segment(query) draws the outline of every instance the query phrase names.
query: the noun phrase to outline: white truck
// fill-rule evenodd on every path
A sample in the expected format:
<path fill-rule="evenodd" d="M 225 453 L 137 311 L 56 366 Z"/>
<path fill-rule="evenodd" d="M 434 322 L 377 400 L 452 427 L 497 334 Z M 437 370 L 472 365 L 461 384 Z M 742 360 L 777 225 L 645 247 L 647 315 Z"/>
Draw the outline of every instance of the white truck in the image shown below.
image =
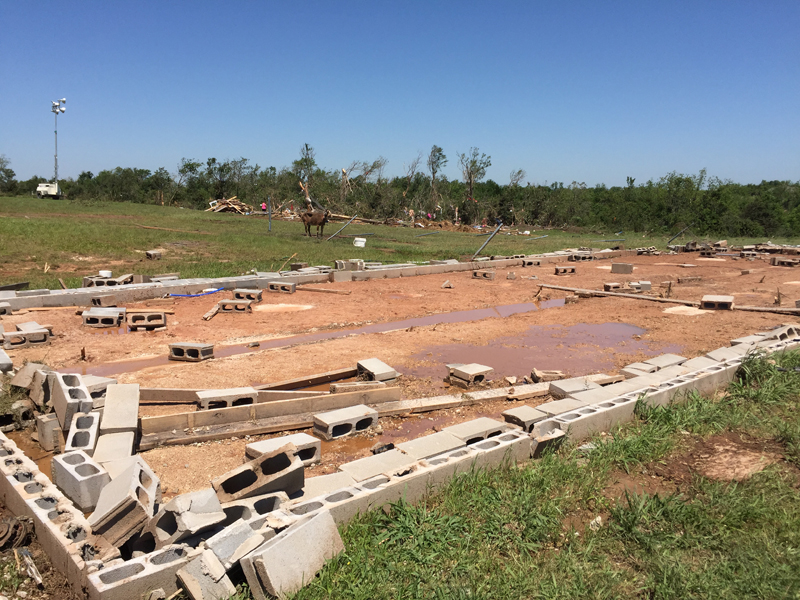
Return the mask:
<path fill-rule="evenodd" d="M 63 196 L 60 187 L 57 182 L 55 183 L 39 183 L 36 190 L 36 194 L 38 198 L 42 198 L 47 197 L 59 199 Z"/>

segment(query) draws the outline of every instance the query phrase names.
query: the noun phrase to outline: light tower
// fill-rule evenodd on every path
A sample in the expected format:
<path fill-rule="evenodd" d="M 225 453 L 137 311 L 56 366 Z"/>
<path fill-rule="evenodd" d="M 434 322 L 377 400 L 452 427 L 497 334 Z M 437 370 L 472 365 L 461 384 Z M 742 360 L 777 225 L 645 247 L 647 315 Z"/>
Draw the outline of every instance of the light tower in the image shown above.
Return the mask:
<path fill-rule="evenodd" d="M 55 158 L 54 179 L 54 183 L 58 183 L 58 168 L 57 145 L 57 118 L 60 113 L 64 113 L 66 109 L 63 105 L 66 103 L 66 99 L 64 97 L 58 101 L 52 101 L 52 105 L 51 110 L 55 115 Z"/>

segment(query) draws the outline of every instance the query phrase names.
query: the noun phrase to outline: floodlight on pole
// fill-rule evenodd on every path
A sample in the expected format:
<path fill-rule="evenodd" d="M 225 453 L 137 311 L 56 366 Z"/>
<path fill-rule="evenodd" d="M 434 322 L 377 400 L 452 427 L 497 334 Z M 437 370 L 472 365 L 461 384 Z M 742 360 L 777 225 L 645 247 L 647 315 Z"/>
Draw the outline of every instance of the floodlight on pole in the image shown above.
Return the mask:
<path fill-rule="evenodd" d="M 54 132 L 55 136 L 55 144 L 54 167 L 54 183 L 58 183 L 58 169 L 57 146 L 57 118 L 60 112 L 65 114 L 66 108 L 62 105 L 66 103 L 66 99 L 64 97 L 58 101 L 52 101 L 51 113 L 52 111 L 55 115 L 55 128 Z"/>

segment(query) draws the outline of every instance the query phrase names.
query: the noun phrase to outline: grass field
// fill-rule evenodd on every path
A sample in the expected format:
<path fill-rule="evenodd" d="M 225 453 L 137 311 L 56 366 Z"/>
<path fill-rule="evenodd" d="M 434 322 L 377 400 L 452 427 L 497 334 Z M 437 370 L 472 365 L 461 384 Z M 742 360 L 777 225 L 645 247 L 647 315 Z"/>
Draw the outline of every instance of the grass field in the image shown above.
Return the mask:
<path fill-rule="evenodd" d="M 426 229 L 351 224 L 343 234 L 369 233 L 366 248 L 354 248 L 351 238 L 337 238 L 329 242 L 304 237 L 300 222 L 273 221 L 270 233 L 265 217 L 210 213 L 158 206 L 123 203 L 83 203 L 61 200 L 0 197 L 0 254 L 3 258 L 0 284 L 29 280 L 32 288 L 59 288 L 59 277 L 70 287 L 78 287 L 83 276 L 107 267 L 119 274 L 132 272 L 149 275 L 176 271 L 187 277 L 212 277 L 238 275 L 254 269 L 261 271 L 276 269 L 296 252 L 294 260 L 307 262 L 311 265 L 332 264 L 335 259 L 359 258 L 387 263 L 471 257 L 486 239 L 471 233 L 444 232 L 418 238 Z M 529 237 L 499 234 L 488 245 L 484 254 L 529 254 L 582 246 L 606 247 L 614 244 L 595 241 L 622 237 L 627 247 L 652 246 L 664 248 L 668 236 L 644 236 L 627 232 L 617 236 L 613 232 L 571 233 L 558 230 L 533 231 Z M 158 247 L 166 249 L 164 260 L 144 261 L 144 251 Z M 331 222 L 325 229 L 329 237 L 342 225 Z M 728 240 L 732 243 L 766 240 Z M 548 235 L 545 239 L 528 240 L 541 235 Z"/>

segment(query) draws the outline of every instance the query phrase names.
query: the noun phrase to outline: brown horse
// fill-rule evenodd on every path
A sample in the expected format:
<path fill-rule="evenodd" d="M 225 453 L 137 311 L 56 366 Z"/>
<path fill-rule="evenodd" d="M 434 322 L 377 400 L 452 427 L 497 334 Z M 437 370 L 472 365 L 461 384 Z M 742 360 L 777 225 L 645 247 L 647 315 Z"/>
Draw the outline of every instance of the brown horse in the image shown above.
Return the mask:
<path fill-rule="evenodd" d="M 305 235 L 311 236 L 310 230 L 312 225 L 317 227 L 317 237 L 321 237 L 324 233 L 324 227 L 327 222 L 331 212 L 327 209 L 324 213 L 321 211 L 308 211 L 300 215 L 300 218 L 304 225 L 305 229 Z"/>

